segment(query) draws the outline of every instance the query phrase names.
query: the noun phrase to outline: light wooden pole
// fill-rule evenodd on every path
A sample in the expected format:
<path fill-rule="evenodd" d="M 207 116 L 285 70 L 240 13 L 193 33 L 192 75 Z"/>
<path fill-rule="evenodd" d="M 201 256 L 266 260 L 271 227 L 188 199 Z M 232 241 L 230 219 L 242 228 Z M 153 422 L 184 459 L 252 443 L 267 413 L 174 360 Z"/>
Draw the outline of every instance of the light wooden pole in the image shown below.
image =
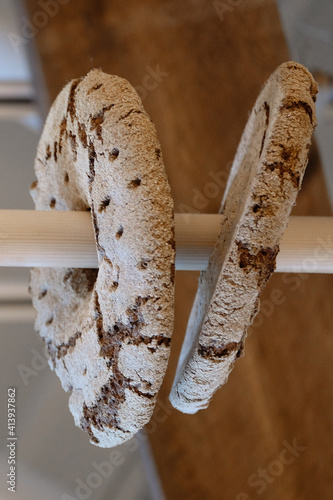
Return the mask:
<path fill-rule="evenodd" d="M 0 210 L 0 266 L 13 267 L 67 267 L 90 268 L 98 267 L 96 247 L 90 213 L 86 212 Z M 333 217 L 290 217 L 288 226 L 281 243 L 277 261 L 277 272 L 333 273 Z M 176 270 L 203 270 L 207 268 L 209 257 L 220 230 L 221 215 L 175 214 L 176 240 Z"/>

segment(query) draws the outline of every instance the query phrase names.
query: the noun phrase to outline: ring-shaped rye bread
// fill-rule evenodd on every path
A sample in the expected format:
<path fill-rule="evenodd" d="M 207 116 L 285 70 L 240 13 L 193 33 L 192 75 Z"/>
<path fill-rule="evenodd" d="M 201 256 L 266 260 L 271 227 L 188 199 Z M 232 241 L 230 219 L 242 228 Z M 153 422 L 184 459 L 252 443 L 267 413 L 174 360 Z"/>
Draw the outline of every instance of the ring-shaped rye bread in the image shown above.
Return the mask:
<path fill-rule="evenodd" d="M 91 211 L 99 262 L 99 269 L 32 268 L 30 287 L 37 316 L 35 327 L 45 342 L 51 368 L 55 370 L 65 390 L 70 392 L 69 405 L 76 424 L 89 434 L 91 442 L 102 447 L 112 447 L 130 438 L 150 420 L 156 401 L 156 396 L 166 370 L 173 326 L 174 302 L 174 265 L 175 259 L 173 203 L 163 163 L 161 149 L 155 129 L 136 92 L 126 80 L 93 69 L 86 77 L 72 81 L 62 90 L 52 107 L 46 122 L 38 148 L 35 169 L 37 180 L 33 183 L 31 191 L 37 210 Z"/>
<path fill-rule="evenodd" d="M 198 290 L 191 313 L 170 397 L 173 406 L 186 413 L 193 413 L 208 406 L 210 400 L 217 389 L 226 382 L 236 359 L 241 355 L 247 331 L 259 309 L 260 294 L 274 270 L 280 241 L 287 225 L 290 212 L 295 202 L 305 172 L 312 133 L 316 124 L 315 104 L 317 85 L 309 71 L 298 63 L 290 62 L 281 65 L 266 82 L 251 113 L 242 137 L 231 169 L 220 212 L 223 216 L 220 234 L 210 260 L 208 270 L 201 273 Z"/>

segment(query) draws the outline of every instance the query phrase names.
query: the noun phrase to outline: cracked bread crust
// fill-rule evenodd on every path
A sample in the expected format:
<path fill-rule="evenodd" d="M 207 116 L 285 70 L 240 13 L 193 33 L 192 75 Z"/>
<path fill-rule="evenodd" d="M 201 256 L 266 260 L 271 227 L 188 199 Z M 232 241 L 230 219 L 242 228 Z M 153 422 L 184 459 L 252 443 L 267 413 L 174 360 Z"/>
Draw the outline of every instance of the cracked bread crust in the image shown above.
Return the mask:
<path fill-rule="evenodd" d="M 236 360 L 242 353 L 247 330 L 258 311 L 260 294 L 275 268 L 275 262 L 279 249 L 279 243 L 287 225 L 289 214 L 295 202 L 305 171 L 312 133 L 316 124 L 314 104 L 318 86 L 307 69 L 295 62 L 288 62 L 281 65 L 267 81 L 258 98 L 247 123 L 233 163 L 220 211 L 223 216 L 221 232 L 209 263 L 208 270 L 201 273 L 198 290 L 188 323 L 187 330 L 169 400 L 174 407 L 185 413 L 195 413 L 200 409 L 206 408 L 215 391 L 226 382 Z"/>
<path fill-rule="evenodd" d="M 155 128 L 147 114 L 138 95 L 126 80 L 93 69 L 86 77 L 71 81 L 59 95 L 51 109 L 39 144 L 35 165 L 37 179 L 32 186 L 31 192 L 37 210 L 89 210 L 92 216 L 99 263 L 99 269 L 34 268 L 31 273 L 31 292 L 37 315 L 35 326 L 45 343 L 51 368 L 55 370 L 65 390 L 70 392 L 69 405 L 76 424 L 89 434 L 91 442 L 102 447 L 115 446 L 130 438 L 149 421 L 153 411 L 157 394 L 166 370 L 173 326 L 174 294 L 174 266 L 175 256 L 173 204 Z"/>

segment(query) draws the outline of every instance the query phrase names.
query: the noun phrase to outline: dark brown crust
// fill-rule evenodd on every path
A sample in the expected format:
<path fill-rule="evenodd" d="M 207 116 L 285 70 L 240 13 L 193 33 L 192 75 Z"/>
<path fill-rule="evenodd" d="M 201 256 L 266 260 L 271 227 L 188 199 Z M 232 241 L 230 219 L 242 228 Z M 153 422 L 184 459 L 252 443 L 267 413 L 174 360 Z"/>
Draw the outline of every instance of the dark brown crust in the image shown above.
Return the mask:
<path fill-rule="evenodd" d="M 66 137 L 67 135 L 67 120 L 65 115 L 62 120 L 60 124 L 59 142 L 58 146 L 58 150 L 61 155 L 62 152 L 62 145 L 63 137 Z M 56 160 L 57 162 L 57 159 Z"/>
<path fill-rule="evenodd" d="M 203 358 L 218 362 L 225 356 L 229 356 L 232 352 L 237 351 L 241 353 L 243 346 L 243 342 L 231 342 L 224 345 L 214 346 L 216 345 L 210 345 L 206 346 L 199 344 L 198 349 L 198 354 Z M 240 354 L 236 356 L 239 357 Z"/>
<path fill-rule="evenodd" d="M 239 255 L 239 267 L 243 269 L 247 273 L 253 269 L 258 272 L 258 287 L 262 288 L 262 287 L 268 280 L 271 274 L 274 272 L 276 264 L 276 258 L 279 251 L 279 246 L 277 245 L 272 248 L 268 247 L 263 248 L 256 253 L 257 254 L 252 254 L 247 245 L 239 241 L 236 242 L 238 247 Z"/>
<path fill-rule="evenodd" d="M 90 129 L 91 132 L 95 132 L 97 137 L 102 143 L 103 145 L 102 129 L 102 125 L 104 121 L 105 115 L 106 112 L 110 110 L 114 107 L 114 103 L 106 107 L 103 107 L 103 109 L 93 116 L 90 117 L 91 124 Z"/>
<path fill-rule="evenodd" d="M 70 268 L 67 272 L 64 277 L 64 282 L 68 281 L 69 284 L 78 297 L 82 296 L 83 297 L 92 291 L 97 278 L 98 273 L 98 269 L 74 269 Z"/>
<path fill-rule="evenodd" d="M 70 91 L 69 96 L 67 109 L 67 113 L 73 122 L 76 117 L 76 113 L 75 96 L 77 88 L 79 84 L 82 80 L 82 78 L 80 78 L 73 80 Z"/>
<path fill-rule="evenodd" d="M 100 84 L 96 84 L 90 89 L 89 90 L 87 93 L 87 95 L 89 95 L 93 92 L 100 89 L 103 85 L 102 83 Z"/>
<path fill-rule="evenodd" d="M 289 102 L 287 101 L 282 107 L 281 109 L 292 110 L 299 109 L 303 109 L 305 112 L 309 117 L 311 125 L 313 124 L 313 112 L 311 106 L 307 103 L 303 101 L 293 101 Z"/>
<path fill-rule="evenodd" d="M 107 364 L 112 370 L 112 375 L 96 397 L 96 404 L 89 407 L 84 404 L 83 414 L 84 416 L 81 421 L 81 428 L 89 433 L 94 442 L 98 443 L 91 430 L 92 425 L 102 431 L 104 427 L 115 428 L 119 430 L 124 431 L 119 425 L 118 412 L 118 407 L 126 400 L 125 389 L 133 391 L 140 396 L 146 398 L 151 399 L 156 395 L 153 393 L 139 391 L 138 387 L 132 385 L 132 380 L 122 374 L 118 367 L 119 356 L 121 347 L 126 343 L 137 345 L 143 343 L 147 345 L 152 343 L 157 346 L 163 345 L 168 348 L 170 347 L 171 339 L 162 335 L 157 336 L 147 337 L 141 334 L 141 329 L 144 324 L 143 315 L 141 311 L 150 298 L 148 297 L 138 297 L 134 306 L 127 311 L 128 319 L 128 324 L 117 321 L 111 330 L 105 332 L 103 321 L 103 317 L 100 306 L 97 292 L 95 290 L 95 304 L 96 326 L 99 342 L 101 346 L 100 352 L 100 356 L 108 360 Z"/>
<path fill-rule="evenodd" d="M 79 138 L 84 148 L 86 148 L 88 147 L 88 143 L 86 129 L 85 125 L 82 123 L 78 122 L 78 132 Z"/>
<path fill-rule="evenodd" d="M 270 111 L 270 107 L 266 101 L 264 103 L 264 107 L 266 114 L 266 119 L 265 128 L 266 126 L 263 136 L 260 151 L 259 155 L 259 159 L 261 157 L 265 142 L 267 130 L 269 123 Z"/>
<path fill-rule="evenodd" d="M 81 337 L 82 336 L 82 332 L 78 332 L 72 337 L 71 337 L 67 343 L 64 343 L 58 346 L 57 358 L 59 359 L 65 356 L 70 349 L 74 349 L 77 342 Z"/>

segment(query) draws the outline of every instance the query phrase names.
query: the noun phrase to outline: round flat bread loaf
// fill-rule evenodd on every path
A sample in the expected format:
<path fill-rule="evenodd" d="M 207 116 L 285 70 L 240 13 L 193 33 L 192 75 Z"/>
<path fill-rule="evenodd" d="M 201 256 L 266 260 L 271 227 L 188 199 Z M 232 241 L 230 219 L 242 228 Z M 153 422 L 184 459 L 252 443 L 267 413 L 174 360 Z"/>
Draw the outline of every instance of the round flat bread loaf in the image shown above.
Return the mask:
<path fill-rule="evenodd" d="M 170 396 L 172 406 L 186 413 L 192 413 L 207 407 L 215 391 L 226 382 L 236 359 L 241 355 L 247 330 L 259 309 L 259 296 L 274 269 L 280 241 L 287 225 L 289 215 L 299 191 L 306 165 L 311 136 L 316 123 L 314 103 L 317 91 L 317 86 L 311 74 L 300 64 L 290 62 L 281 65 L 266 83 L 252 111 L 242 137 L 229 177 L 220 212 L 224 216 L 220 236 L 210 260 L 208 270 L 201 273 L 198 291 L 191 313 L 175 379 Z"/>
<path fill-rule="evenodd" d="M 92 216 L 99 262 L 98 270 L 87 269 L 35 268 L 31 274 L 31 290 L 34 306 L 37 310 L 36 329 L 46 344 L 50 365 L 57 373 L 64 389 L 70 393 L 69 406 L 77 425 L 89 434 L 91 442 L 102 447 L 112 447 L 130 438 L 150 420 L 169 357 L 174 309 L 174 263 L 175 259 L 173 203 L 163 163 L 161 150 L 154 126 L 144 109 L 139 96 L 126 80 L 93 69 L 86 77 L 72 81 L 60 93 L 50 112 L 39 144 L 35 167 L 37 179 L 31 190 L 37 210 L 89 210 Z"/>

